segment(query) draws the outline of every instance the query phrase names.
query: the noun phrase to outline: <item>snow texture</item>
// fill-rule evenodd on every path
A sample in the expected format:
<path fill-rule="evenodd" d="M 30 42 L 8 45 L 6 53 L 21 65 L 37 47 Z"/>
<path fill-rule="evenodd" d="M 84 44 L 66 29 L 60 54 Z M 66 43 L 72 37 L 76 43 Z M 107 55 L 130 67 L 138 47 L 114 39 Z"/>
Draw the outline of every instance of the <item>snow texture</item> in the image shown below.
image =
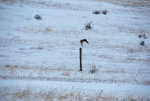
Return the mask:
<path fill-rule="evenodd" d="M 90 101 L 91 99 L 104 101 L 121 100 L 150 100 L 150 44 L 150 7 L 149 9 L 150 2 L 147 0 L 139 1 L 141 0 L 122 0 L 122 2 L 118 0 L 44 0 L 0 0 L 0 101 L 11 101 L 12 97 L 14 101 L 27 100 L 35 100 L 36 93 L 40 95 L 38 99 L 39 101 L 52 100 L 81 100 Z M 80 40 L 85 38 L 88 40 L 89 44 L 84 43 L 82 48 L 83 54 L 82 53 L 83 71 L 79 73 L 79 47 L 81 49 Z M 86 30 L 85 25 L 91 22 L 92 29 Z M 53 96 L 44 98 L 40 92 L 44 95 L 50 92 Z M 41 15 L 41 20 L 35 19 L 35 15 Z M 96 10 L 102 12 L 99 14 L 92 14 Z M 144 46 L 140 45 L 141 40 L 145 42 Z M 101 14 L 104 10 L 108 11 L 107 14 Z M 26 94 L 23 93 L 29 89 L 31 90 Z M 143 35 L 144 33 L 146 37 L 139 37 L 139 35 Z M 94 73 L 91 72 L 92 69 L 96 69 Z M 25 96 L 18 95 L 18 89 L 20 94 Z M 31 94 L 35 97 L 27 96 Z"/>

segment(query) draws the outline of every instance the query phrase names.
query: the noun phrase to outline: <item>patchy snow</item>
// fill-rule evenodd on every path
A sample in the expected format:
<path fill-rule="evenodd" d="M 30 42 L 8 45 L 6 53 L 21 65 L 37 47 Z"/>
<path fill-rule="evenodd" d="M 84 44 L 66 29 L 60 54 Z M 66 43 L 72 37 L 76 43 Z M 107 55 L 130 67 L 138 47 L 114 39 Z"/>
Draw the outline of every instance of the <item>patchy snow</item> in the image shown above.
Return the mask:
<path fill-rule="evenodd" d="M 52 94 L 57 94 L 57 90 L 61 88 L 62 92 L 59 92 L 60 96 L 64 92 L 68 94 L 74 90 L 74 87 L 80 89 L 75 91 L 76 92 L 84 93 L 84 95 L 90 95 L 96 99 L 100 95 L 93 96 L 97 91 L 102 90 L 105 97 L 100 96 L 102 100 L 108 100 L 106 98 L 112 96 L 111 100 L 116 99 L 122 100 L 128 98 L 129 100 L 133 98 L 137 100 L 149 99 L 150 92 L 148 91 L 150 83 L 150 38 L 150 20 L 149 22 L 150 14 L 150 8 L 146 6 L 128 6 L 120 5 L 108 2 L 103 2 L 103 0 L 37 0 L 2 0 L 0 3 L 0 79 L 1 93 L 3 89 L 8 88 L 4 94 L 14 89 L 14 93 L 23 86 L 31 86 L 33 93 L 36 88 L 41 88 L 41 91 L 45 91 L 49 87 L 51 92 L 54 88 L 58 89 Z M 84 43 L 83 50 L 83 71 L 79 73 L 79 56 L 80 40 L 85 38 L 89 41 L 89 45 Z M 108 12 L 106 15 L 102 14 L 96 15 L 92 13 L 95 9 L 100 11 L 107 10 Z M 85 30 L 85 25 L 92 21 L 92 30 Z M 41 20 L 37 20 L 33 17 L 38 13 L 42 18 Z M 139 38 L 138 35 L 143 34 L 144 32 L 147 38 Z M 92 68 L 96 68 L 96 73 L 89 73 Z M 146 45 L 141 47 L 140 42 L 144 40 Z M 11 89 L 10 82 L 13 86 L 18 85 L 18 88 Z M 3 98 L 9 100 L 9 97 L 4 96 Z M 143 1 L 142 5 L 149 2 Z M 135 0 L 134 3 L 139 2 L 138 0 Z M 24 87 L 23 91 L 28 88 Z"/>
<path fill-rule="evenodd" d="M 85 96 L 87 100 L 90 97 L 86 95 L 93 95 L 91 96 L 98 95 L 100 95 L 100 97 L 98 96 L 99 101 L 100 100 L 105 98 L 109 98 L 110 96 L 113 97 L 109 99 L 110 101 L 114 99 L 118 98 L 118 100 L 123 100 L 121 99 L 130 100 L 133 98 L 125 98 L 126 96 L 137 97 L 134 99 L 146 97 L 144 100 L 149 99 L 150 91 L 149 92 L 150 86 L 136 85 L 124 84 L 119 84 L 95 83 L 87 83 L 69 82 L 51 81 L 37 81 L 31 80 L 33 81 L 25 80 L 1 80 L 0 82 L 2 82 L 0 86 L 0 87 L 3 92 L 0 93 L 2 100 L 3 98 L 4 100 L 6 96 L 2 96 L 2 95 L 6 94 L 9 96 L 19 96 L 18 92 L 25 94 L 21 97 L 24 99 L 28 99 L 29 101 L 30 96 L 29 98 L 25 98 L 30 95 L 24 95 L 29 93 L 32 93 L 38 94 L 41 92 L 44 94 L 48 93 L 46 92 L 56 93 L 58 97 L 60 93 L 63 96 L 65 96 L 65 94 L 70 94 L 70 92 L 76 95 L 76 93 L 81 94 L 80 97 L 82 98 L 78 99 L 75 98 L 70 100 L 84 100 Z M 51 95 L 51 99 L 55 99 L 55 96 Z M 68 96 L 67 99 L 70 99 L 71 97 L 72 96 Z M 6 90 L 9 90 L 9 94 L 5 93 L 8 91 Z M 36 100 L 36 96 L 31 98 L 35 98 Z M 22 93 L 25 92 L 26 90 L 27 93 Z M 19 100 L 21 99 L 20 97 Z M 28 90 L 29 90 L 28 92 L 27 91 Z M 5 90 L 7 91 L 4 91 Z"/>

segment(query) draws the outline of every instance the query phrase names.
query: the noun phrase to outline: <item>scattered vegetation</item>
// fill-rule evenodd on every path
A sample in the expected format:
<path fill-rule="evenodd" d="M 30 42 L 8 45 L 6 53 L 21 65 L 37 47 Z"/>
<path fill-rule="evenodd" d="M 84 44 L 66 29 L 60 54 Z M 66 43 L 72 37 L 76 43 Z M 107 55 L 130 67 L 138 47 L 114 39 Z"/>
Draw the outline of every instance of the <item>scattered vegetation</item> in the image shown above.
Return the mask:
<path fill-rule="evenodd" d="M 100 14 L 101 12 L 97 10 L 96 10 L 92 12 L 94 13 L 92 14 Z"/>
<path fill-rule="evenodd" d="M 145 45 L 145 41 L 141 41 L 140 45 L 143 46 Z"/>
<path fill-rule="evenodd" d="M 100 11 L 97 10 L 93 11 L 93 14 L 98 14 L 102 13 L 102 14 L 106 15 L 108 11 L 106 10 Z"/>
<path fill-rule="evenodd" d="M 102 13 L 102 14 L 106 15 L 108 11 L 107 10 L 103 10 Z"/>
<path fill-rule="evenodd" d="M 44 48 L 42 47 L 32 47 L 29 49 L 41 50 Z"/>
<path fill-rule="evenodd" d="M 149 99 L 148 98 L 140 97 L 135 97 L 131 95 L 126 95 L 121 98 L 118 98 L 118 97 L 111 94 L 107 95 L 106 94 L 102 94 L 103 92 L 104 91 L 97 92 L 94 94 L 88 94 L 77 90 L 73 90 L 69 92 L 66 92 L 68 91 L 61 89 L 63 90 L 55 89 L 49 89 L 47 90 L 39 89 L 35 91 L 34 92 L 35 88 L 27 87 L 29 88 L 22 89 L 14 87 L 12 88 L 5 87 L 1 87 L 0 90 L 0 100 L 9 100 L 9 96 L 14 101 L 18 100 L 29 101 L 33 100 L 34 101 L 54 101 L 52 100 L 61 101 L 92 101 L 149 101 Z"/>
<path fill-rule="evenodd" d="M 140 29 L 138 33 L 141 33 L 137 36 L 140 38 L 146 39 L 147 37 L 146 36 L 146 32 L 144 30 Z"/>
<path fill-rule="evenodd" d="M 141 34 L 137 36 L 140 38 L 146 39 L 146 35 L 145 34 Z"/>
<path fill-rule="evenodd" d="M 48 33 L 53 31 L 52 27 L 50 26 L 44 26 L 42 27 L 37 26 L 33 27 L 27 27 L 19 28 L 15 29 L 18 31 L 22 31 L 26 33 L 32 33 L 30 32 L 35 33 Z"/>
<path fill-rule="evenodd" d="M 146 34 L 147 33 L 143 30 L 140 30 L 140 35 L 139 33 L 138 38 L 147 39 Z M 141 41 L 140 44 L 142 46 L 146 45 L 145 44 L 145 41 Z"/>
<path fill-rule="evenodd" d="M 42 17 L 38 14 L 37 14 L 33 17 L 38 20 L 42 20 Z"/>
<path fill-rule="evenodd" d="M 90 73 L 96 73 L 97 71 L 96 66 L 92 66 L 92 67 L 89 72 Z"/>
<path fill-rule="evenodd" d="M 91 26 L 92 22 L 90 22 L 85 25 L 85 29 L 88 30 L 92 29 L 92 24 Z"/>

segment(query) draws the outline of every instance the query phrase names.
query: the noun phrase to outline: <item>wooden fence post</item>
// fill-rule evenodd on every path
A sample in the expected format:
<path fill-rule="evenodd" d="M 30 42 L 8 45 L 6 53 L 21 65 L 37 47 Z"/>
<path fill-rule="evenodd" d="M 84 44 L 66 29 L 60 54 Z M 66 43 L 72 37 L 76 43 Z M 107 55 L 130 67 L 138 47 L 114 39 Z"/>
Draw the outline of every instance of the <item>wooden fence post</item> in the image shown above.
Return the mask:
<path fill-rule="evenodd" d="M 80 48 L 80 71 L 82 71 L 82 48 Z"/>

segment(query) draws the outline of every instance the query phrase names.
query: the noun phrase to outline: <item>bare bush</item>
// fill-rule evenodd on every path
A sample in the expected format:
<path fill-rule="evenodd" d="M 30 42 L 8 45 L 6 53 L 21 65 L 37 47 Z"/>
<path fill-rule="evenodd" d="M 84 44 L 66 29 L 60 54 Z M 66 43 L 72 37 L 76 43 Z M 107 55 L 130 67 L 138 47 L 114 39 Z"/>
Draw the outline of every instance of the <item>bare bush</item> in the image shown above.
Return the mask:
<path fill-rule="evenodd" d="M 106 15 L 108 11 L 107 10 L 103 10 L 102 13 L 102 14 Z"/>
<path fill-rule="evenodd" d="M 141 30 L 140 34 L 137 36 L 140 38 L 146 39 L 147 37 L 146 36 L 146 32 L 143 30 Z"/>
<path fill-rule="evenodd" d="M 96 10 L 92 12 L 94 13 L 92 14 L 100 14 L 101 12 L 97 10 Z"/>
<path fill-rule="evenodd" d="M 145 41 L 141 41 L 140 44 L 142 46 L 146 45 L 145 44 Z"/>
<path fill-rule="evenodd" d="M 34 17 L 35 19 L 40 20 L 43 18 L 38 14 L 37 13 Z"/>
<path fill-rule="evenodd" d="M 92 22 L 90 22 L 85 25 L 85 29 L 88 30 L 92 29 L 92 24 L 91 26 Z"/>
<path fill-rule="evenodd" d="M 96 73 L 97 71 L 96 66 L 92 66 L 92 67 L 89 72 L 90 73 Z"/>

